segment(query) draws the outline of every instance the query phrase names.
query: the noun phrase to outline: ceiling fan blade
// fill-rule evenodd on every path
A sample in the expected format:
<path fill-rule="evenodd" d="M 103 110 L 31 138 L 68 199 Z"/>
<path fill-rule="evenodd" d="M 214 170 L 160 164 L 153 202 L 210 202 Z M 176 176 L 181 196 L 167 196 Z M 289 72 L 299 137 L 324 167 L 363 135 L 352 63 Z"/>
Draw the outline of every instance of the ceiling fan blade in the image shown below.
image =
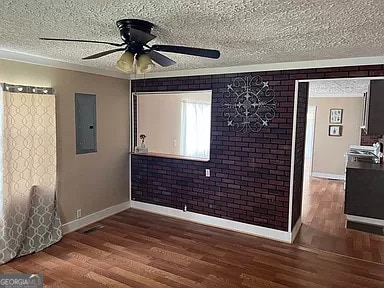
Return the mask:
<path fill-rule="evenodd" d="M 151 34 L 134 28 L 130 28 L 129 31 L 130 41 L 138 42 L 139 43 L 144 45 L 155 38 L 157 37 Z"/>
<path fill-rule="evenodd" d="M 154 61 L 163 67 L 167 67 L 176 64 L 176 62 L 166 56 L 163 55 L 155 51 L 150 51 L 150 52 L 146 54 Z"/>
<path fill-rule="evenodd" d="M 220 52 L 217 50 L 206 49 L 190 47 L 181 46 L 165 45 L 153 45 L 151 49 L 159 51 L 175 53 L 184 54 L 203 57 L 217 59 L 220 57 Z"/>
<path fill-rule="evenodd" d="M 123 51 L 126 49 L 124 48 L 118 48 L 116 49 L 109 50 L 102 52 L 98 53 L 93 55 L 82 58 L 82 60 L 86 60 L 99 58 L 119 51 Z"/>
<path fill-rule="evenodd" d="M 38 38 L 41 40 L 56 41 L 73 42 L 90 43 L 108 44 L 109 45 L 120 47 L 126 44 L 124 43 L 120 44 L 108 42 L 103 41 L 85 40 L 70 39 L 58 38 L 48 38 L 44 37 L 42 38 Z"/>

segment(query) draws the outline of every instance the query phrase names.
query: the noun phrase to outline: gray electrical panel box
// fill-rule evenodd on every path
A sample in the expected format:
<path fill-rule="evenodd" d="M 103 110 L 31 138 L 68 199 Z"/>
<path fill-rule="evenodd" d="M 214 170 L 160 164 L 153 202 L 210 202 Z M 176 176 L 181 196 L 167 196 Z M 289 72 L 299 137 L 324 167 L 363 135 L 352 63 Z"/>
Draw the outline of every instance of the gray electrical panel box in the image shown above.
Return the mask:
<path fill-rule="evenodd" d="M 76 154 L 83 154 L 88 153 L 97 152 L 97 148 L 96 117 L 96 95 L 89 94 L 75 93 L 75 111 L 76 133 Z"/>

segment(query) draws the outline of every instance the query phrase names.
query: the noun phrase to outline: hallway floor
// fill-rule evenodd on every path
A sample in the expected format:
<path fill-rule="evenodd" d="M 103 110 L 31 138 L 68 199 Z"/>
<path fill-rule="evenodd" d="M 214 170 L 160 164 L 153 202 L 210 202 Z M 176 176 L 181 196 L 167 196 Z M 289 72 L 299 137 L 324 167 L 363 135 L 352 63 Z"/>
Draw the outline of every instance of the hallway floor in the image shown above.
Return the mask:
<path fill-rule="evenodd" d="M 384 264 L 384 237 L 377 235 L 345 228 L 346 218 L 344 211 L 344 196 L 343 181 L 322 179 L 311 177 L 307 177 L 305 183 L 303 195 L 302 227 L 295 241 L 295 244 L 365 260 Z"/>

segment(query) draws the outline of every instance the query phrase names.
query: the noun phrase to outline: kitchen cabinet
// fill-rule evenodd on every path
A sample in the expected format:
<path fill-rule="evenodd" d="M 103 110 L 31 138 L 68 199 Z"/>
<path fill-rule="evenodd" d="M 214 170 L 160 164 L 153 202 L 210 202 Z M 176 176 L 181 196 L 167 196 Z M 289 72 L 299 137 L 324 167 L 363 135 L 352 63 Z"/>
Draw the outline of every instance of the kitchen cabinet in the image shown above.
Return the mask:
<path fill-rule="evenodd" d="M 353 161 L 349 160 L 347 165 L 345 197 L 345 214 L 384 220 L 384 165 L 357 161 Z"/>
<path fill-rule="evenodd" d="M 384 135 L 384 80 L 371 80 L 369 85 L 368 92 L 364 93 L 363 117 L 362 128 L 367 135 Z"/>

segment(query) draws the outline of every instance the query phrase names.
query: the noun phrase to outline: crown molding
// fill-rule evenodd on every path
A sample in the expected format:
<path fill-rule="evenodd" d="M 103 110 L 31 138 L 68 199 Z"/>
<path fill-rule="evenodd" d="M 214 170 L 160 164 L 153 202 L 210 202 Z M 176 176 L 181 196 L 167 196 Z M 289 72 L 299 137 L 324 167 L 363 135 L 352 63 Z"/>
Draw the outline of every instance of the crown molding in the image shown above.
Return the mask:
<path fill-rule="evenodd" d="M 302 69 L 316 68 L 337 67 L 347 66 L 366 65 L 384 64 L 384 56 L 350 58 L 306 61 L 257 64 L 238 66 L 195 69 L 183 70 L 161 71 L 156 71 L 145 74 L 126 74 L 99 68 L 86 66 L 43 57 L 24 53 L 0 49 L 0 59 L 4 59 L 9 60 L 51 67 L 82 72 L 123 79 L 128 79 L 132 80 L 148 78 L 156 78 L 175 77 L 188 76 L 209 75 L 266 71 Z"/>
<path fill-rule="evenodd" d="M 104 69 L 92 67 L 71 63 L 61 61 L 57 60 L 29 54 L 11 51 L 5 50 L 0 49 L 0 59 L 2 59 L 38 65 L 57 68 L 63 69 L 94 74 L 117 78 L 125 79 L 129 79 L 129 75 Z"/>
<path fill-rule="evenodd" d="M 282 70 L 305 69 L 316 68 L 337 67 L 348 66 L 367 65 L 384 64 L 384 56 L 378 56 L 374 57 L 347 58 L 339 59 L 317 60 L 293 62 L 270 63 L 266 64 L 256 64 L 240 66 L 209 68 L 185 70 L 155 72 L 151 72 L 147 74 L 130 74 L 129 76 L 131 80 L 154 78 L 177 77 L 187 76 L 210 75 L 220 74 L 241 73 L 249 72 L 268 71 Z"/>

